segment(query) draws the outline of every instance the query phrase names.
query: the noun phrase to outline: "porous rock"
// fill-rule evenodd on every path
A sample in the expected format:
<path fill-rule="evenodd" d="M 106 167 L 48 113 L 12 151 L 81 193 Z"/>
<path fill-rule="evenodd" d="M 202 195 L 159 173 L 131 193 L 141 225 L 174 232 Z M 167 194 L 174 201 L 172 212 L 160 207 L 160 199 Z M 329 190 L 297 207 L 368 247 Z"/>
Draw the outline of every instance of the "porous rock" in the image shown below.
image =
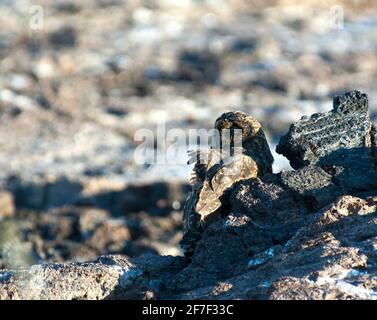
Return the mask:
<path fill-rule="evenodd" d="M 83 299 L 153 299 L 158 297 L 161 289 L 161 279 L 166 280 L 166 274 L 173 273 L 184 265 L 183 259 L 178 257 L 164 257 L 158 256 L 157 259 L 151 256 L 133 261 L 123 256 L 100 256 L 96 261 L 84 263 L 50 264 L 32 266 L 31 268 L 22 270 L 4 270 L 0 272 L 0 299 L 49 299 L 60 300 Z"/>
<path fill-rule="evenodd" d="M 354 91 L 335 97 L 333 101 L 333 109 L 329 112 L 313 114 L 309 117 L 305 116 L 291 126 L 287 134 L 281 138 L 276 150 L 280 154 L 288 158 L 292 167 L 297 169 L 310 164 L 315 164 L 325 157 L 337 150 L 344 149 L 351 149 L 371 146 L 371 125 L 368 112 L 368 95 Z"/>
<path fill-rule="evenodd" d="M 199 242 L 193 255 L 191 264 L 177 275 L 177 290 L 190 291 L 200 284 L 213 286 L 222 281 L 245 273 L 246 268 L 260 263 L 270 250 L 286 246 L 295 236 L 299 230 L 310 223 L 313 213 L 330 204 L 343 195 L 359 194 L 367 191 L 375 195 L 377 188 L 376 163 L 373 134 L 374 126 L 369 122 L 367 96 L 358 92 L 351 92 L 334 99 L 334 109 L 327 113 L 319 114 L 304 118 L 292 126 L 286 137 L 281 140 L 280 147 L 297 169 L 241 182 L 230 191 L 228 202 L 228 216 L 208 228 Z M 317 149 L 309 148 L 312 142 L 319 145 Z M 319 235 L 316 241 L 327 241 L 327 236 L 322 239 Z M 310 260 L 314 270 L 317 262 Z M 275 269 L 274 265 L 269 265 L 270 271 Z M 343 252 L 355 252 L 352 248 Z M 308 259 L 316 256 L 308 255 Z M 248 257 L 251 262 L 246 264 Z M 184 282 L 183 287 L 178 284 Z M 342 133 L 342 137 L 336 136 Z M 340 257 L 344 253 L 339 252 Z M 321 257 L 317 256 L 319 262 Z"/>
<path fill-rule="evenodd" d="M 0 297 L 6 299 L 24 298 L 29 299 L 44 298 L 67 299 L 238 299 L 377 299 L 377 215 L 376 128 L 369 121 L 366 96 L 355 91 L 334 99 L 334 109 L 328 113 L 318 114 L 302 119 L 292 126 L 287 136 L 281 140 L 280 146 L 297 170 L 286 171 L 236 183 L 229 191 L 224 202 L 225 213 L 223 217 L 206 228 L 190 260 L 179 257 L 169 257 L 150 255 L 134 259 L 118 256 L 107 256 L 90 263 L 52 264 L 34 266 L 30 269 L 0 272 Z M 311 149 L 314 140 L 317 147 Z"/>
<path fill-rule="evenodd" d="M 183 299 L 351 299 L 377 299 L 377 275 L 375 266 L 377 261 L 377 255 L 375 251 L 377 244 L 377 198 L 362 199 L 350 196 L 344 196 L 322 210 L 310 216 L 306 225 L 301 228 L 294 237 L 283 246 L 274 246 L 265 251 L 264 259 L 257 257 L 251 258 L 248 265 L 250 270 L 238 276 L 221 281 L 209 286 L 198 288 L 178 295 Z"/>

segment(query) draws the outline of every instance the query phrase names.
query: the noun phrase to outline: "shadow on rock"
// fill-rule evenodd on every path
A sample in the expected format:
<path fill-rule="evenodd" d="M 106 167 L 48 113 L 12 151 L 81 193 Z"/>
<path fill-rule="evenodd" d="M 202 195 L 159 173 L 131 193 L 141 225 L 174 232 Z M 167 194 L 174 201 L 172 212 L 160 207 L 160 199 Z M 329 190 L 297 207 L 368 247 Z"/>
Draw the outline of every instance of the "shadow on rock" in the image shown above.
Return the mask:
<path fill-rule="evenodd" d="M 176 183 L 157 183 L 150 185 L 129 186 L 125 189 L 101 192 L 85 196 L 85 185 L 63 178 L 53 182 L 45 183 L 41 182 L 27 183 L 16 177 L 8 179 L 8 197 L 3 202 L 5 204 L 14 202 L 15 206 L 13 214 L 0 222 L 0 226 L 9 222 L 18 225 L 18 241 L 23 244 L 22 249 L 29 248 L 30 254 L 36 258 L 32 262 L 46 262 L 86 261 L 105 254 L 125 254 L 133 257 L 148 253 L 180 255 L 178 244 L 181 237 L 181 230 L 182 226 L 180 208 L 185 198 L 187 190 L 187 185 Z M 15 264 L 4 250 L 0 255 L 0 263 L 5 267 Z M 5 248 L 12 244 L 15 239 L 1 239 L 0 248 Z M 9 198 L 13 201 L 5 202 Z"/>

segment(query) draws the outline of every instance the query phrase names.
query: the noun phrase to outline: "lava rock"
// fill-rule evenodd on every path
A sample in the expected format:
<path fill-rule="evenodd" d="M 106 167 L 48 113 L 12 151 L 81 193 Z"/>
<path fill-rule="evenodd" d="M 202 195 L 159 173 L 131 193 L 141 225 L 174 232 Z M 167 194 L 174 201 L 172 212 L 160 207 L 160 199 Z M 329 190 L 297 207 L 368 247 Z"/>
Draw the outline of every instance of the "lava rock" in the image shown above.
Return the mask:
<path fill-rule="evenodd" d="M 2 299 L 121 299 L 129 298 L 138 299 L 166 298 L 213 299 L 373 299 L 376 294 L 376 274 L 374 266 L 377 261 L 377 255 L 375 251 L 377 235 L 377 197 L 364 199 L 345 195 L 321 211 L 306 216 L 306 223 L 283 245 L 276 245 L 258 237 L 256 232 L 259 228 L 246 216 L 230 216 L 209 227 L 205 238 L 198 244 L 196 256 L 188 266 L 184 258 L 150 255 L 135 259 L 130 259 L 120 256 L 104 256 L 93 262 L 87 263 L 53 264 L 32 266 L 29 270 L 0 271 L 0 295 Z M 249 242 L 254 240 L 263 242 L 266 248 L 260 254 L 248 253 Z M 43 290 L 36 284 L 44 283 Z M 210 237 L 218 241 L 209 242 Z M 245 229 L 243 238 L 241 229 Z"/>
<path fill-rule="evenodd" d="M 104 256 L 93 262 L 37 265 L 27 269 L 0 271 L 0 299 L 218 299 L 375 299 L 377 295 L 376 253 L 377 239 L 376 128 L 369 122 L 366 96 L 354 91 L 334 99 L 334 110 L 302 119 L 292 126 L 282 145 L 298 169 L 238 182 L 231 187 L 224 200 L 224 215 L 205 229 L 190 260 L 182 257 L 169 257 L 150 254 L 134 259 L 121 256 Z M 54 220 L 60 227 L 51 233 L 59 233 L 65 241 L 51 241 L 44 250 L 35 250 L 46 255 L 52 250 L 60 251 L 63 261 L 78 257 L 85 250 L 87 255 L 106 250 L 123 250 L 126 242 L 142 246 L 143 233 L 157 243 L 165 236 L 166 230 L 179 225 L 174 214 L 166 214 L 165 209 L 172 207 L 163 189 L 163 194 L 149 200 L 162 209 L 148 217 L 144 211 L 152 205 L 147 202 L 143 205 L 136 191 L 123 201 L 127 218 L 108 221 L 106 213 L 86 214 L 61 210 L 46 218 L 42 225 L 54 228 Z M 312 141 L 317 141 L 318 149 L 308 150 Z M 123 190 L 110 198 L 115 199 L 125 194 Z M 146 189 L 142 196 L 155 193 Z M 28 212 L 28 222 L 32 223 L 32 215 Z M 173 232 L 168 238 L 176 239 Z M 323 125 L 328 121 L 334 125 Z M 342 139 L 339 134 L 343 128 Z"/>
<path fill-rule="evenodd" d="M 151 256 L 134 261 L 124 256 L 100 256 L 96 261 L 83 263 L 35 265 L 29 269 L 14 271 L 0 271 L 0 299 L 46 299 L 61 300 L 84 299 L 94 300 L 99 299 L 151 299 L 159 296 L 160 285 L 159 277 L 165 280 L 167 276 L 171 277 L 184 266 L 183 258 L 175 257 L 159 257 L 155 258 Z"/>
<path fill-rule="evenodd" d="M 311 221 L 313 213 L 333 202 L 340 196 L 371 190 L 377 190 L 377 176 L 373 143 L 372 126 L 369 122 L 367 96 L 354 91 L 334 99 L 334 108 L 330 113 L 319 114 L 303 119 L 292 125 L 290 131 L 283 141 L 291 161 L 297 164 L 298 170 L 286 171 L 279 174 L 272 174 L 257 178 L 239 182 L 230 192 L 226 201 L 228 216 L 208 227 L 198 243 L 189 266 L 178 274 L 176 280 L 176 291 L 188 291 L 200 286 L 209 286 L 244 273 L 248 265 L 258 265 L 263 259 L 259 256 L 266 256 L 266 250 L 279 247 L 285 247 L 295 236 L 297 232 Z M 306 149 L 314 141 L 318 144 L 317 154 Z M 342 132 L 342 141 L 337 135 Z M 303 154 L 296 150 L 306 150 Z M 255 262 L 247 263 L 248 258 Z"/>
<path fill-rule="evenodd" d="M 92 235 L 86 240 L 87 245 L 98 250 L 100 252 L 121 252 L 131 238 L 130 230 L 127 225 L 123 219 L 112 219 L 105 222 L 96 228 Z"/>
<path fill-rule="evenodd" d="M 351 194 L 376 189 L 377 187 L 377 166 L 376 147 L 360 147 L 362 148 L 344 149 L 340 149 L 333 152 L 319 161 L 319 165 L 333 176 L 334 183 L 343 189 L 343 194 Z"/>
<path fill-rule="evenodd" d="M 340 186 L 333 182 L 333 177 L 321 168 L 316 166 L 308 166 L 295 171 L 285 171 L 281 173 L 282 184 L 284 184 L 297 193 L 300 198 L 301 196 L 307 205 L 309 210 L 314 210 L 319 209 L 333 201 L 337 197 L 343 194 L 343 191 Z"/>
<path fill-rule="evenodd" d="M 319 113 L 303 117 L 297 122 L 291 126 L 288 133 L 282 137 L 276 149 L 277 153 L 284 155 L 288 158 L 292 167 L 298 169 L 304 166 L 317 163 L 326 156 L 339 149 L 351 149 L 363 147 L 371 147 L 371 124 L 369 120 L 368 109 L 368 99 L 367 95 L 357 91 L 353 91 L 340 96 L 335 97 L 333 101 L 333 110 L 325 113 Z"/>
<path fill-rule="evenodd" d="M 285 246 L 272 247 L 266 251 L 264 261 L 256 262 L 260 255 L 251 258 L 249 264 L 252 270 L 209 286 L 204 285 L 193 290 L 177 295 L 180 299 L 296 299 L 304 300 L 311 299 L 375 299 L 377 292 L 376 274 L 375 265 L 377 257 L 375 251 L 377 231 L 377 206 L 376 197 L 364 200 L 356 197 L 345 196 L 315 214 L 310 215 L 307 222 Z"/>

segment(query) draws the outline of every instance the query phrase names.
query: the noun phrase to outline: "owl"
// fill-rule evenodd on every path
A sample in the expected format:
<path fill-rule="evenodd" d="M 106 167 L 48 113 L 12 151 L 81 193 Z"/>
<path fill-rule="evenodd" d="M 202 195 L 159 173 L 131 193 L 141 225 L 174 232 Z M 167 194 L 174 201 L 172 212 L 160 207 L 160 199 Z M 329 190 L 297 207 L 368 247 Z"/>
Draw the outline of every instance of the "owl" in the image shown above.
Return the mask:
<path fill-rule="evenodd" d="M 215 129 L 219 132 L 220 143 L 206 151 L 198 151 L 190 152 L 189 164 L 195 163 L 191 176 L 192 189 L 185 204 L 183 212 L 183 236 L 180 245 L 186 257 L 192 257 L 196 244 L 200 239 L 205 228 L 211 223 L 226 214 L 226 193 L 236 182 L 257 177 L 272 172 L 273 157 L 271 153 L 264 133 L 259 122 L 254 118 L 241 111 L 223 113 L 215 122 Z M 237 144 L 236 137 L 240 138 Z"/>

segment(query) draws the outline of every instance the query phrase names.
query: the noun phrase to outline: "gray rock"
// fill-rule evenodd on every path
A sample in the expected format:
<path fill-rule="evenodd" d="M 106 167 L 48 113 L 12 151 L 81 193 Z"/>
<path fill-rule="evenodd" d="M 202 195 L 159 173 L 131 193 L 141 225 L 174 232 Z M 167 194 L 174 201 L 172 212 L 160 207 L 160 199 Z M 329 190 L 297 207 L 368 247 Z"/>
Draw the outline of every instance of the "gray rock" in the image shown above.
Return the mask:
<path fill-rule="evenodd" d="M 191 264 L 176 276 L 176 290 L 187 291 L 199 286 L 212 285 L 244 273 L 248 265 L 264 264 L 264 253 L 274 247 L 284 246 L 292 240 L 300 229 L 305 227 L 312 220 L 312 213 L 335 201 L 339 196 L 377 189 L 377 180 L 373 142 L 373 131 L 369 122 L 366 96 L 354 91 L 334 99 L 334 110 L 328 113 L 314 115 L 308 118 L 302 119 L 292 126 L 288 134 L 280 145 L 289 150 L 286 155 L 291 156 L 290 160 L 299 165 L 309 164 L 298 169 L 240 182 L 233 188 L 228 197 L 227 208 L 229 215 L 206 229 L 193 255 Z M 309 148 L 311 142 L 322 140 L 315 152 Z M 305 153 L 294 153 L 301 148 Z M 342 140 L 337 135 L 342 131 Z M 358 131 L 355 135 L 352 130 Z"/>
<path fill-rule="evenodd" d="M 353 93 L 335 99 L 336 109 L 326 114 L 314 116 L 305 120 L 306 128 L 310 128 L 309 140 L 320 132 L 324 143 L 318 147 L 319 153 L 304 153 L 311 156 L 305 159 L 298 157 L 290 159 L 302 164 L 298 169 L 239 182 L 230 189 L 224 200 L 224 216 L 206 228 L 194 251 L 190 261 L 180 257 L 148 255 L 135 259 L 119 256 L 104 256 L 93 262 L 81 263 L 37 265 L 31 268 L 0 272 L 0 298 L 7 299 L 182 299 L 377 299 L 376 253 L 377 241 L 377 192 L 375 127 L 369 124 L 364 95 Z M 121 243 L 128 240 L 128 224 L 105 225 L 106 213 L 85 222 L 85 216 L 62 211 L 55 219 L 61 227 L 56 233 L 61 234 L 63 238 L 73 238 L 77 234 L 85 235 L 89 247 L 93 248 L 105 239 Z M 346 131 L 344 143 L 326 144 L 344 127 L 348 130 L 353 121 L 358 121 L 357 134 Z M 148 221 L 134 197 L 136 193 L 125 201 L 135 214 Z M 324 119 L 335 121 L 333 127 L 328 126 L 314 133 L 313 128 Z M 153 216 L 160 223 L 170 224 L 162 212 Z M 154 229 L 141 225 L 142 229 L 155 235 L 159 233 L 160 228 Z M 364 136 L 365 140 L 361 139 L 362 128 L 367 128 Z M 300 128 L 301 120 L 291 128 Z M 129 213 L 129 221 L 133 221 L 133 215 Z M 363 121 L 359 111 L 366 116 Z M 64 241 L 65 246 L 74 242 Z"/>
<path fill-rule="evenodd" d="M 376 151 L 375 147 L 365 148 L 352 148 L 348 153 L 346 149 L 340 149 L 335 151 L 330 155 L 320 160 L 319 164 L 322 168 L 333 176 L 333 182 L 344 190 L 343 193 L 348 194 L 376 189 L 377 187 L 377 172 L 375 152 Z"/>
<path fill-rule="evenodd" d="M 318 163 L 323 158 L 340 149 L 351 149 L 371 146 L 371 124 L 369 120 L 368 109 L 368 96 L 357 91 L 353 91 L 334 98 L 332 111 L 324 113 L 319 113 L 303 117 L 297 122 L 291 126 L 288 133 L 282 137 L 276 149 L 277 153 L 284 155 L 288 158 L 292 167 L 296 169 L 300 168 L 306 165 Z"/>
<path fill-rule="evenodd" d="M 303 198 L 309 209 L 319 209 L 333 201 L 337 197 L 343 194 L 343 191 L 340 186 L 333 182 L 333 177 L 321 168 L 316 166 L 308 166 L 295 171 L 286 171 L 281 174 L 282 183 L 298 194 L 298 196 Z"/>
<path fill-rule="evenodd" d="M 159 257 L 155 258 L 150 256 L 146 260 L 140 259 L 135 261 L 121 256 L 103 256 L 92 262 L 82 263 L 35 265 L 28 269 L 13 271 L 0 271 L 0 299 L 48 299 L 61 300 L 84 299 L 94 300 L 99 299 L 155 299 L 161 289 L 159 278 L 165 279 L 163 275 L 175 272 L 182 267 L 183 258 L 165 257 Z M 158 279 L 153 279 L 158 274 Z"/>
<path fill-rule="evenodd" d="M 316 214 L 310 215 L 308 221 L 284 247 L 270 247 L 263 255 L 264 260 L 259 263 L 254 263 L 262 255 L 257 255 L 251 258 L 248 265 L 253 267 L 243 274 L 209 286 L 197 288 L 179 295 L 181 299 L 315 299 L 377 299 L 377 277 L 375 266 L 377 256 L 374 249 L 377 243 L 376 204 L 376 198 L 370 198 L 366 200 L 346 195 Z"/>

